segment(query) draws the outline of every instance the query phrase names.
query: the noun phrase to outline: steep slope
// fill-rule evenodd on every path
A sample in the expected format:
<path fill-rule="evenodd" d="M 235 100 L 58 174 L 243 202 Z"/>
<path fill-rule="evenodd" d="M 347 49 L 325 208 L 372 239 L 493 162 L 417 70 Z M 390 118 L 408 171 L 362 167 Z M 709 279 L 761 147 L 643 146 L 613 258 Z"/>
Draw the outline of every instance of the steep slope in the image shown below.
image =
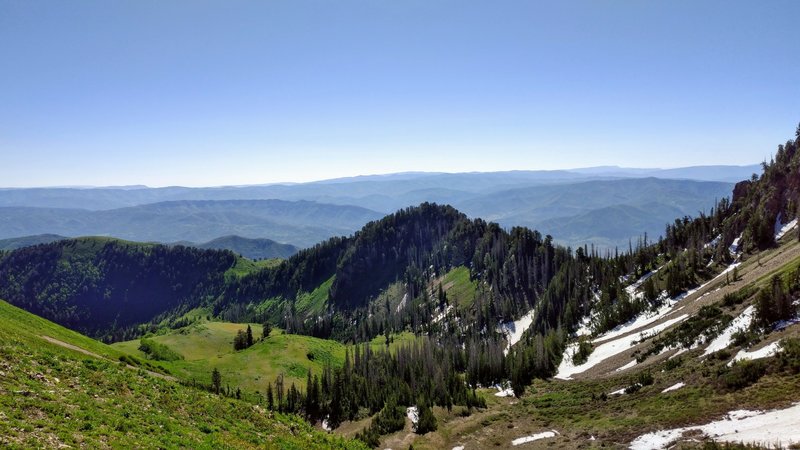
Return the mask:
<path fill-rule="evenodd" d="M 220 397 L 203 389 L 189 387 L 119 363 L 120 352 L 0 301 L 0 442 L 4 448 L 65 447 L 98 448 L 112 447 L 163 448 L 342 448 L 365 448 L 360 443 L 346 441 L 331 435 L 318 432 L 298 417 L 269 412 L 256 404 Z"/>

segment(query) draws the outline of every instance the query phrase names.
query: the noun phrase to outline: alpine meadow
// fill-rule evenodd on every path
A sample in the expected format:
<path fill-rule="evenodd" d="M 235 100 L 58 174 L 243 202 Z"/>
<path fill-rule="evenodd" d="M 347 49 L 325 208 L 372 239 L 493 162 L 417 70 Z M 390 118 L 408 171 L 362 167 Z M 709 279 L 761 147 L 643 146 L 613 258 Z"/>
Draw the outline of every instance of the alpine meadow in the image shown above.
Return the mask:
<path fill-rule="evenodd" d="M 0 448 L 274 449 L 715 449 L 800 448 L 800 74 L 799 5 L 791 0 L 667 2 L 414 2 L 117 2 L 0 2 L 0 236 Z"/>

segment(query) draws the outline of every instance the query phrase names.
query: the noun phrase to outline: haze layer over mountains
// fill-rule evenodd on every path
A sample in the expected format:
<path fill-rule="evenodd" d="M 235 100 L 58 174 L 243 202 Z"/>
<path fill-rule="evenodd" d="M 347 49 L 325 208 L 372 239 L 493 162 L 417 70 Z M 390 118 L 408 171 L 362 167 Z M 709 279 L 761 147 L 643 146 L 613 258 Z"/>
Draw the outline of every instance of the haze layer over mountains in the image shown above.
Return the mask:
<path fill-rule="evenodd" d="M 310 246 L 332 236 L 349 234 L 369 222 L 401 208 L 427 201 L 451 205 L 471 216 L 497 222 L 505 227 L 526 226 L 551 235 L 558 241 L 570 245 L 593 245 L 603 248 L 624 247 L 646 234 L 652 239 L 663 233 L 664 226 L 676 218 L 708 211 L 717 199 L 729 196 L 734 183 L 761 171 L 760 165 L 747 166 L 706 166 L 664 170 L 603 167 L 562 171 L 523 171 L 476 173 L 404 173 L 335 179 L 308 183 L 194 188 L 178 187 L 150 188 L 143 186 L 91 188 L 38 188 L 0 189 L 0 239 L 46 234 L 66 236 L 102 235 L 140 241 L 198 243 L 232 235 L 253 239 L 266 239 L 302 248 Z M 285 256 L 290 249 L 282 248 L 279 256 Z"/>

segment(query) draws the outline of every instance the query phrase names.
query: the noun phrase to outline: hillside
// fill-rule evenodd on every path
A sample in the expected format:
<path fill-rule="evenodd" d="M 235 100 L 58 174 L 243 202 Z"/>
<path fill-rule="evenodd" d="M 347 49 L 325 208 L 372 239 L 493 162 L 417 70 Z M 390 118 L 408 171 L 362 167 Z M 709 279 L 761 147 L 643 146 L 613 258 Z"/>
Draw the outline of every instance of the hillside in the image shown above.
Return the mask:
<path fill-rule="evenodd" d="M 201 249 L 224 250 L 229 250 L 244 257 L 251 259 L 284 259 L 294 255 L 300 249 L 290 244 L 282 244 L 269 239 L 251 239 L 238 236 L 232 235 L 218 238 L 202 244 L 187 244 Z"/>
<path fill-rule="evenodd" d="M 43 235 L 26 236 L 0 240 L 0 251 L 7 251 L 40 244 L 45 244 L 62 240 L 67 238 L 63 236 L 50 234 L 41 234 Z"/>
<path fill-rule="evenodd" d="M 137 325 L 152 321 L 164 313 L 175 311 L 187 311 L 220 293 L 226 281 L 226 274 L 237 266 L 237 257 L 229 251 L 202 250 L 181 246 L 170 247 L 161 245 L 136 243 L 106 238 L 78 238 L 19 249 L 0 259 L 0 298 L 5 298 L 13 304 L 69 327 L 99 337 L 121 336 Z"/>
<path fill-rule="evenodd" d="M 364 448 L 361 444 L 316 431 L 299 417 L 268 411 L 253 403 L 222 397 L 200 388 L 190 387 L 120 362 L 122 353 L 0 301 L 0 394 L 0 444 L 5 448 L 27 448 L 38 447 L 57 448 L 76 447 L 85 448 L 126 447 L 149 448 L 292 448 L 297 449 Z M 210 378 L 202 383 L 210 384 Z"/>

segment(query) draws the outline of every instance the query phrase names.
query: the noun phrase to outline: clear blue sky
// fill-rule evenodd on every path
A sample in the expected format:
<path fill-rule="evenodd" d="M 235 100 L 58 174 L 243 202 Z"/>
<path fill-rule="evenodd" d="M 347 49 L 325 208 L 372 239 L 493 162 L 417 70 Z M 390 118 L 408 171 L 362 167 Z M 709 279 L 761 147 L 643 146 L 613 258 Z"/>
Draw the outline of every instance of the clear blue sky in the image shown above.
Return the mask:
<path fill-rule="evenodd" d="M 518 1 L 229 1 L 106 1 L 48 1 L 0 0 L 0 186 L 83 185 L 210 185 L 300 181 L 353 175 L 417 170 L 449 172 L 563 168 L 608 165 L 635 167 L 671 167 L 704 164 L 748 164 L 760 162 L 793 134 L 800 119 L 800 1 Z"/>

